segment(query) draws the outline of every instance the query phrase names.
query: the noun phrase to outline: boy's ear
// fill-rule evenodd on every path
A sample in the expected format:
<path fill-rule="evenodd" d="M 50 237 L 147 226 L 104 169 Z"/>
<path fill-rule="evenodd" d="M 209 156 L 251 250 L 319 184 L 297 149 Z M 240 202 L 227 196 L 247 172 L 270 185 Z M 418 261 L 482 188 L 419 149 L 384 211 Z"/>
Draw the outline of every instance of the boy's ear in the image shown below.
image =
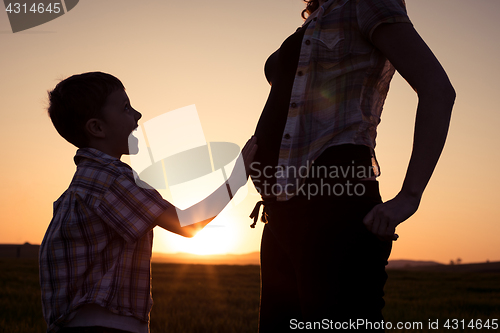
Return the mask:
<path fill-rule="evenodd" d="M 101 120 L 96 118 L 91 118 L 86 122 L 85 126 L 85 130 L 86 130 L 88 135 L 92 137 L 101 138 L 105 138 L 105 134 L 103 124 Z"/>

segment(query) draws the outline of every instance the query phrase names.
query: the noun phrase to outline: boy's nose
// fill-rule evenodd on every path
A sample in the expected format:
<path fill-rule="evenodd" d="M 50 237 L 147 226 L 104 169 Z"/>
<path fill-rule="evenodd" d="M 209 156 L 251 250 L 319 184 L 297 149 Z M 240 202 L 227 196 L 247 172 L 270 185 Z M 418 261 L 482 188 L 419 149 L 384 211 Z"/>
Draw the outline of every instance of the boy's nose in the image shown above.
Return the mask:
<path fill-rule="evenodd" d="M 135 109 L 136 115 L 136 120 L 138 121 L 142 116 L 142 114 L 136 110 Z"/>

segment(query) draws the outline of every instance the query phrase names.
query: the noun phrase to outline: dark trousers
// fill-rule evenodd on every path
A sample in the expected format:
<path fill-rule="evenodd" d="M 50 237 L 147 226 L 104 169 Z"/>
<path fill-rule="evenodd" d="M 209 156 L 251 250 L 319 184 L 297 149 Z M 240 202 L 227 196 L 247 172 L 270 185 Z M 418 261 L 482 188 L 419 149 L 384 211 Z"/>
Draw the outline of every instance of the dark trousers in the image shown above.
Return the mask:
<path fill-rule="evenodd" d="M 378 181 L 365 181 L 365 195 L 315 196 L 311 198 L 296 197 L 284 202 L 276 202 L 266 205 L 268 221 L 264 228 L 261 246 L 261 291 L 259 329 L 259 333 L 295 331 L 307 322 L 320 322 L 323 328 L 348 328 L 352 331 L 352 321 L 361 320 L 380 323 L 383 319 L 381 311 L 384 305 L 383 288 L 387 278 L 385 268 L 393 242 L 381 242 L 361 223 L 365 215 L 376 205 L 382 202 L 379 194 Z M 355 326 L 360 331 L 372 331 L 373 326 L 361 326 Z M 350 319 L 351 326 L 346 326 Z"/>

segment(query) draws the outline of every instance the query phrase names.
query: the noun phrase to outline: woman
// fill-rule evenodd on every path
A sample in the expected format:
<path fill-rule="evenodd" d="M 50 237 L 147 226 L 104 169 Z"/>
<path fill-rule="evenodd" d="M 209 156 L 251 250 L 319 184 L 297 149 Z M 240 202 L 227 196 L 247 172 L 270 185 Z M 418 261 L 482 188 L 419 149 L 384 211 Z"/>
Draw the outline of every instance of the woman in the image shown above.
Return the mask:
<path fill-rule="evenodd" d="M 257 204 L 251 216 L 256 224 L 260 206 L 264 205 L 262 220 L 267 223 L 264 228 L 261 247 L 261 298 L 259 332 L 280 332 L 301 328 L 355 328 L 347 325 L 358 319 L 356 329 L 370 331 L 382 328 L 383 288 L 387 277 L 385 269 L 393 241 L 397 239 L 395 227 L 414 214 L 444 146 L 455 96 L 454 89 L 441 65 L 414 29 L 407 15 L 403 0 L 308 0 L 303 14 L 304 25 L 288 38 L 266 63 L 265 71 L 272 88 L 255 132 L 259 147 L 251 171 L 253 182 L 264 199 Z M 380 173 L 374 151 L 376 132 L 387 91 L 396 68 L 419 95 L 412 154 L 402 189 L 392 200 L 382 203 L 376 178 Z"/>

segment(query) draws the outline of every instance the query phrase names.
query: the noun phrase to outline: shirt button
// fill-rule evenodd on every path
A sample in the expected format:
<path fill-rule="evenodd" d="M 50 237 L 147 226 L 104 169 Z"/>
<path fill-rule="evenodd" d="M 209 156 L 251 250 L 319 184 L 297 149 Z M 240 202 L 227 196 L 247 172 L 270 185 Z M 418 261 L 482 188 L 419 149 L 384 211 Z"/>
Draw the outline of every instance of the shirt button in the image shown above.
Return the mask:
<path fill-rule="evenodd" d="M 290 140 L 291 135 L 290 137 L 290 133 L 289 135 L 288 133 L 284 135 L 284 138 L 288 140 L 289 138 Z"/>
<path fill-rule="evenodd" d="M 302 71 L 298 71 L 297 75 L 300 76 L 304 75 L 303 74 L 303 72 Z"/>
<path fill-rule="evenodd" d="M 291 107 L 294 108 L 298 107 L 297 106 L 297 105 L 294 101 L 292 104 L 291 102 Z"/>
<path fill-rule="evenodd" d="M 311 43 L 311 41 L 310 40 L 306 40 L 305 43 L 306 45 L 310 45 Z"/>

